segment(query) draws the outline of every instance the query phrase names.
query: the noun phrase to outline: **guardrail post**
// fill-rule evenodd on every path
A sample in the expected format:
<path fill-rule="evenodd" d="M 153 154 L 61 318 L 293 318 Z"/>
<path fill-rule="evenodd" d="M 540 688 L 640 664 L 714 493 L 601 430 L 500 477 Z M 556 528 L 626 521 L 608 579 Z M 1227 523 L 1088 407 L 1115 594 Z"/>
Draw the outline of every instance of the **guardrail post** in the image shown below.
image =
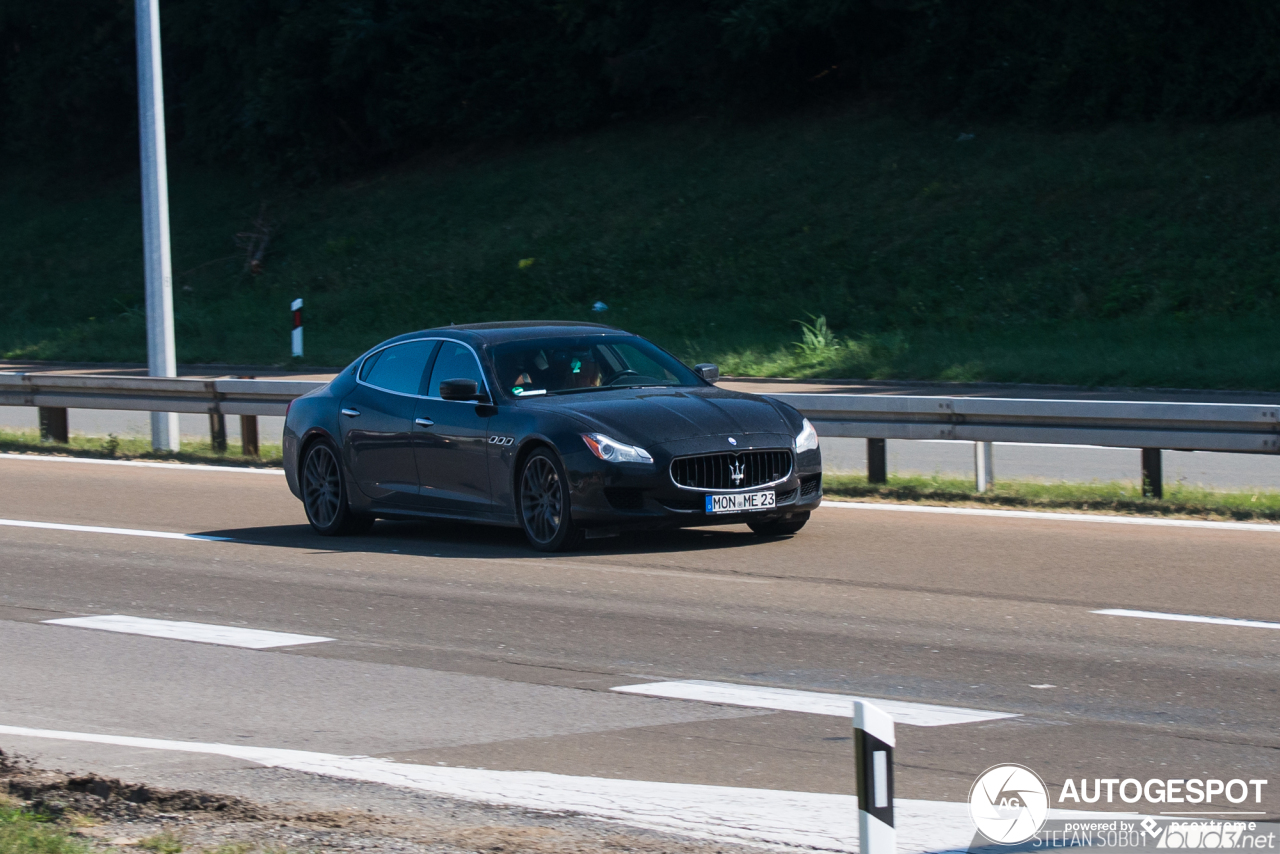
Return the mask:
<path fill-rule="evenodd" d="M 69 440 L 67 408 L 58 407 L 38 407 L 39 426 L 41 441 L 67 444 Z"/>
<path fill-rule="evenodd" d="M 867 478 L 869 483 L 878 484 L 883 484 L 887 482 L 887 466 L 886 439 L 867 438 L 866 443 L 867 469 Z"/>
<path fill-rule="evenodd" d="M 1163 498 L 1162 468 L 1162 450 L 1157 448 L 1142 448 L 1141 452 L 1142 470 L 1142 484 L 1144 497 Z"/>
<path fill-rule="evenodd" d="M 242 447 L 243 456 L 258 457 L 260 452 L 259 443 L 258 418 L 254 415 L 240 415 Z"/>
<path fill-rule="evenodd" d="M 993 442 L 974 442 L 976 482 L 977 491 L 981 493 L 989 490 L 994 484 Z"/>
<path fill-rule="evenodd" d="M 894 822 L 893 751 L 896 743 L 893 719 L 873 704 L 855 699 L 853 725 L 856 758 L 859 838 L 861 854 L 894 854 L 896 846 L 896 832 Z"/>
<path fill-rule="evenodd" d="M 211 442 L 211 447 L 214 452 L 221 453 L 225 453 L 227 449 L 226 421 L 225 416 L 222 412 L 214 412 L 210 411 L 209 415 Z"/>

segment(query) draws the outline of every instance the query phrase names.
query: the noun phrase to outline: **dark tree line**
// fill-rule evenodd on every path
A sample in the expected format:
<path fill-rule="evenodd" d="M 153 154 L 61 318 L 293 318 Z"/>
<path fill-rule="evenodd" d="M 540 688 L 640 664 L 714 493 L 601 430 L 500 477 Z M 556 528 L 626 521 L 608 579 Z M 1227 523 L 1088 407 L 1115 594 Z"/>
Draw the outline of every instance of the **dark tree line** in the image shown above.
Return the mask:
<path fill-rule="evenodd" d="M 647 116 L 682 110 L 781 110 L 815 98 L 851 98 L 873 94 L 936 113 L 1072 126 L 1118 119 L 1178 118 L 1212 120 L 1275 110 L 1280 100 L 1280 4 L 1266 0 L 164 0 L 161 5 L 171 140 L 184 155 L 302 178 L 331 174 L 401 156 L 437 143 L 555 133 L 590 127 L 620 115 Z M 0 130 L 9 157 L 97 171 L 131 165 L 136 150 L 132 0 L 0 0 Z"/>

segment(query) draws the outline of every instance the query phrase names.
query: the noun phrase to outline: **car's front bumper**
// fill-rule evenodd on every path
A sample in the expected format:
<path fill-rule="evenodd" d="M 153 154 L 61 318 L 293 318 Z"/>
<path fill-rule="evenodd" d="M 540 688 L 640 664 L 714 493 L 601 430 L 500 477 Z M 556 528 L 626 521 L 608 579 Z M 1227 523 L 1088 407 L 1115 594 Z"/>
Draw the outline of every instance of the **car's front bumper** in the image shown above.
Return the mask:
<path fill-rule="evenodd" d="M 742 493 L 774 491 L 777 505 L 768 509 L 733 513 L 707 513 L 705 496 L 726 491 L 680 487 L 673 481 L 670 470 L 671 460 L 676 457 L 725 452 L 724 437 L 707 437 L 675 446 L 652 449 L 656 461 L 651 465 L 605 463 L 587 454 L 568 461 L 574 521 L 586 528 L 651 528 L 720 525 L 788 518 L 818 508 L 822 497 L 822 471 L 820 451 L 811 451 L 796 456 L 793 451 L 790 474 L 779 482 L 731 491 Z M 737 451 L 770 450 L 792 450 L 791 446 L 778 441 L 779 437 L 768 437 L 763 441 L 743 444 Z"/>

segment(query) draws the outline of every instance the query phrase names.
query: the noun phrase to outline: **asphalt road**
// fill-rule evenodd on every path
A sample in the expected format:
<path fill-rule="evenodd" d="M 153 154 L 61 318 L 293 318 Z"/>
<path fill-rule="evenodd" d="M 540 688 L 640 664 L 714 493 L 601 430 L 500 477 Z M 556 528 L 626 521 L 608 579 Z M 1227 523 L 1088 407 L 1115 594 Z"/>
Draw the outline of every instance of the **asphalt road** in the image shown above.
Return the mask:
<path fill-rule="evenodd" d="M 762 542 L 742 526 L 592 540 L 584 552 L 548 557 L 529 552 L 517 532 L 475 526 L 379 522 L 369 537 L 334 541 L 315 537 L 280 475 L 46 461 L 0 457 L 0 519 L 220 536 L 230 541 L 171 539 L 76 530 L 0 527 L 0 725 L 366 755 L 430 765 L 829 793 L 853 792 L 850 722 L 839 717 L 617 694 L 611 687 L 666 680 L 711 680 L 1010 712 L 1020 717 L 948 726 L 898 728 L 897 796 L 963 802 L 977 774 L 1000 761 L 1027 764 L 1055 788 L 1067 778 L 1232 778 L 1272 780 L 1255 810 L 1280 815 L 1280 630 L 1107 616 L 1091 612 L 1116 608 L 1268 621 L 1280 620 L 1280 532 L 823 508 L 796 538 Z M 55 763 L 177 783 L 238 768 L 236 761 L 0 734 L 0 746 Z M 264 652 L 42 624 L 45 619 L 116 614 L 325 636 L 333 641 Z"/>

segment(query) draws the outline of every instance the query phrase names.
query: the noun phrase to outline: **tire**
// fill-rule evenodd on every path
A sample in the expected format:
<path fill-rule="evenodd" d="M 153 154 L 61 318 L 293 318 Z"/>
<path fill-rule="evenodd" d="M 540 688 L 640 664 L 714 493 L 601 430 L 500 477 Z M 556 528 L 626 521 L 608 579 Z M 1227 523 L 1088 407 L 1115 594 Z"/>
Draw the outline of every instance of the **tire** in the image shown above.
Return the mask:
<path fill-rule="evenodd" d="M 523 463 L 517 484 L 518 509 L 521 525 L 531 546 L 536 550 L 550 552 L 571 550 L 579 546 L 585 538 L 584 532 L 574 524 L 571 515 L 570 489 L 563 466 L 555 454 L 546 449 L 537 449 Z"/>
<path fill-rule="evenodd" d="M 760 536 L 769 537 L 785 536 L 795 534 L 804 527 L 809 518 L 809 512 L 794 514 L 790 517 L 758 522 L 749 522 L 748 525 L 753 532 Z"/>
<path fill-rule="evenodd" d="M 337 536 L 367 533 L 371 528 L 375 518 L 356 513 L 350 508 L 346 491 L 346 475 L 335 447 L 327 439 L 320 439 L 308 447 L 299 470 L 299 481 L 308 522 L 314 531 L 324 536 Z"/>

